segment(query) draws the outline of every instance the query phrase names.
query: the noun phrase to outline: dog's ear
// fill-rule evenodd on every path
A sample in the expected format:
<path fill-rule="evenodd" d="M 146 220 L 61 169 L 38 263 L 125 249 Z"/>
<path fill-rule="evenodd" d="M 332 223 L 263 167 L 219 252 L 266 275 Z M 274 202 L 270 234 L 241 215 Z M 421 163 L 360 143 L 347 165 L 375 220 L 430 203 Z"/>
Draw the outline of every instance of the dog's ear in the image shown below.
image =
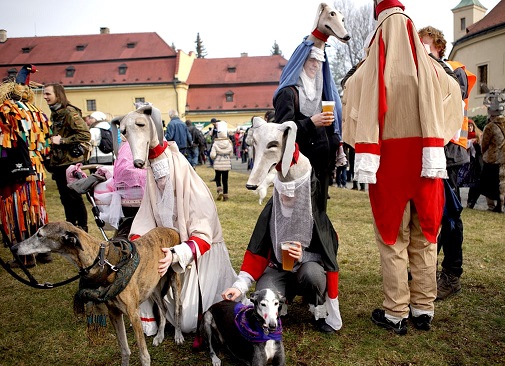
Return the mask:
<path fill-rule="evenodd" d="M 63 242 L 67 245 L 72 246 L 78 249 L 83 250 L 83 248 L 78 237 L 75 233 L 68 231 L 63 235 Z"/>
<path fill-rule="evenodd" d="M 292 160 L 295 149 L 295 145 L 297 129 L 295 122 L 291 121 L 287 121 L 278 126 L 279 130 L 287 132 L 287 136 L 284 136 L 285 141 L 284 144 L 284 150 L 282 160 L 281 171 L 283 176 L 286 176 L 291 165 Z"/>
<path fill-rule="evenodd" d="M 254 292 L 250 294 L 249 298 L 252 303 L 256 305 L 257 303 L 258 297 L 258 293 L 256 292 Z"/>
<path fill-rule="evenodd" d="M 285 304 L 286 302 L 286 298 L 279 292 L 277 292 L 277 295 L 279 300 L 279 304 L 280 306 Z"/>

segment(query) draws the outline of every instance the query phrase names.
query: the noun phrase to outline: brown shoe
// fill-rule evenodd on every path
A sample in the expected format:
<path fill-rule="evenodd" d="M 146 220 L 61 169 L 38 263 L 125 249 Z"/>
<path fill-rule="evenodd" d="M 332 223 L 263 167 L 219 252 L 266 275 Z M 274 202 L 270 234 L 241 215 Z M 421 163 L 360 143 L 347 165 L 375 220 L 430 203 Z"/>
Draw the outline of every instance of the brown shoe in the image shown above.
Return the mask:
<path fill-rule="evenodd" d="M 461 288 L 460 278 L 442 269 L 440 276 L 437 281 L 437 300 L 444 300 L 448 298 L 461 292 L 462 286 Z"/>
<path fill-rule="evenodd" d="M 228 194 L 224 194 L 223 197 L 223 201 L 228 201 L 229 199 Z"/>
<path fill-rule="evenodd" d="M 215 198 L 219 201 L 223 199 L 223 191 L 222 187 L 218 187 L 217 190 L 217 198 Z"/>

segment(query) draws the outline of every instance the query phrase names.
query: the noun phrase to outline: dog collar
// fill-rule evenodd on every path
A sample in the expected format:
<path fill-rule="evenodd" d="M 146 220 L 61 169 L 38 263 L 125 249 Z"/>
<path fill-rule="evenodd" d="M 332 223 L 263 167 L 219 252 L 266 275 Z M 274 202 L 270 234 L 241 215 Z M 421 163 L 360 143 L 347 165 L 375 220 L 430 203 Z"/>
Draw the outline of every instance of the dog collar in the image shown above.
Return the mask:
<path fill-rule="evenodd" d="M 313 30 L 311 34 L 318 39 L 323 41 L 326 42 L 328 40 L 329 36 L 321 32 L 320 32 L 317 28 Z"/>
<path fill-rule="evenodd" d="M 163 145 L 158 145 L 154 148 L 153 149 L 149 149 L 148 158 L 150 159 L 154 159 L 162 154 L 165 150 L 168 145 L 168 141 L 164 141 Z"/>
<path fill-rule="evenodd" d="M 295 143 L 295 148 L 290 166 L 291 166 L 298 163 L 297 162 L 299 158 L 299 154 L 300 154 L 298 145 L 299 144 Z M 275 168 L 277 171 L 281 171 L 282 167 L 282 160 L 276 164 Z"/>

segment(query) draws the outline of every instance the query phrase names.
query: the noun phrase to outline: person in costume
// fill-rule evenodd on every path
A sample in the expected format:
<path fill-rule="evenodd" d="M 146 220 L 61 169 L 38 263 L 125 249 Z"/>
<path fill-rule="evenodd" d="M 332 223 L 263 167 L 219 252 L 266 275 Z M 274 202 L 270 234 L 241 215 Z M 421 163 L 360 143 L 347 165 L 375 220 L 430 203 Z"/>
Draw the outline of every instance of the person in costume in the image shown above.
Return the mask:
<path fill-rule="evenodd" d="M 337 263 L 338 237 L 326 213 L 317 203 L 317 199 L 320 195 L 320 187 L 314 171 L 307 158 L 300 153 L 295 142 L 296 127 L 293 121 L 282 123 L 279 128 L 288 129 L 290 135 L 287 139 L 285 151 L 294 151 L 292 158 L 293 172 L 287 173 L 297 178 L 283 182 L 276 177 L 272 196 L 260 214 L 246 250 L 239 275 L 234 284 L 222 294 L 223 299 L 233 301 L 244 298 L 254 281 L 256 281 L 256 291 L 268 288 L 278 291 L 290 303 L 296 295 L 301 295 L 314 316 L 315 324 L 318 330 L 325 333 L 333 333 L 341 328 L 342 322 L 339 309 L 338 288 L 339 268 Z M 294 244 L 289 250 L 289 254 L 295 261 L 294 269 L 284 268 L 281 250 L 282 242 L 290 242 Z M 261 133 L 261 121 L 256 120 L 251 128 L 252 134 Z M 281 315 L 285 314 L 286 309 L 282 308 Z M 295 146 L 289 147 L 290 143 Z"/>
<path fill-rule="evenodd" d="M 186 333 L 196 331 L 200 304 L 204 312 L 213 304 L 221 300 L 220 295 L 222 291 L 231 285 L 236 278 L 224 240 L 216 206 L 210 190 L 180 151 L 176 143 L 164 140 L 162 144 L 149 151 L 149 160 L 151 168 L 147 172 L 147 179 L 144 195 L 139 209 L 132 223 L 129 238 L 134 239 L 159 226 L 175 228 L 179 232 L 181 243 L 171 248 L 164 248 L 165 258 L 160 261 L 159 272 L 162 277 L 171 265 L 174 271 L 182 274 L 182 309 L 181 330 Z M 121 126 L 131 118 L 152 118 L 161 127 L 161 114 L 157 108 L 147 106 L 126 115 L 121 122 Z M 156 334 L 157 329 L 151 303 L 144 302 L 141 306 L 144 331 L 148 335 Z M 174 325 L 174 300 L 170 293 L 164 298 L 168 303 L 167 319 Z M 152 108 L 152 117 L 145 115 L 143 108 Z"/>
<path fill-rule="evenodd" d="M 77 226 L 88 232 L 87 219 L 87 210 L 83 200 L 82 195 L 71 189 L 67 185 L 67 180 L 66 171 L 69 166 L 84 162 L 85 158 L 85 151 L 82 144 L 89 142 L 91 138 L 88 126 L 82 117 L 81 110 L 69 103 L 63 86 L 59 84 L 47 84 L 44 88 L 44 97 L 51 111 L 52 130 L 50 160 L 46 168 L 52 173 L 52 177 L 56 184 L 60 195 L 60 199 L 64 209 L 66 220 L 67 221 Z"/>
<path fill-rule="evenodd" d="M 407 333 L 407 319 L 410 313 L 414 327 L 429 331 L 434 313 L 434 303 L 437 293 L 436 277 L 437 241 L 444 205 L 444 189 L 442 178 L 447 178 L 444 146 L 461 126 L 463 118 L 461 95 L 458 83 L 434 60 L 429 56 L 419 37 L 412 21 L 405 13 L 403 4 L 397 0 L 374 0 L 374 13 L 377 24 L 365 58 L 345 83 L 343 103 L 343 131 L 344 141 L 355 147 L 355 178 L 359 183 L 369 183 L 369 193 L 382 271 L 384 296 L 383 309 L 375 309 L 370 319 L 377 325 L 402 335 Z M 408 281 L 408 265 L 413 279 Z"/>
<path fill-rule="evenodd" d="M 460 85 L 461 95 L 465 106 L 462 124 L 454 136 L 444 147 L 448 176 L 447 182 L 457 198 L 461 203 L 461 197 L 458 182 L 458 173 L 462 166 L 470 163 L 470 155 L 467 150 L 468 140 L 468 119 L 467 112 L 469 95 L 476 81 L 476 76 L 465 68 L 464 64 L 454 61 L 443 61 L 446 45 L 446 41 L 441 31 L 433 27 L 429 26 L 422 28 L 418 32 L 422 42 L 431 56 L 441 64 L 449 75 L 454 76 Z M 460 214 L 461 210 L 454 210 L 452 215 L 444 215 L 440 234 L 438 238 L 438 253 L 443 248 L 444 256 L 442 263 L 442 270 L 437 281 L 437 300 L 443 300 L 461 291 L 460 277 L 463 272 L 463 252 L 462 248 L 463 240 L 463 224 Z M 446 210 L 447 214 L 451 210 Z"/>
<path fill-rule="evenodd" d="M 2 137 L 0 144 L 0 169 L 2 176 L 0 183 L 0 230 L 3 243 L 9 247 L 28 238 L 36 232 L 38 228 L 48 223 L 48 217 L 46 209 L 45 190 L 46 173 L 43 164 L 44 158 L 49 155 L 50 141 L 49 143 L 50 125 L 49 119 L 34 103 L 34 93 L 31 86 L 38 84 L 30 81 L 30 74 L 36 72 L 37 68 L 33 65 L 24 65 L 18 73 L 15 80 L 7 81 L 0 85 L 0 129 Z M 21 263 L 27 267 L 33 267 L 37 263 L 48 263 L 53 259 L 49 253 L 35 255 L 20 256 Z M 9 263 L 11 267 L 19 266 L 18 262 L 14 260 Z"/>
<path fill-rule="evenodd" d="M 275 123 L 281 123 L 288 121 L 294 121 L 298 128 L 296 141 L 302 154 L 308 157 L 321 186 L 321 193 L 316 202 L 322 210 L 326 211 L 330 179 L 335 166 L 336 155 L 341 138 L 341 116 L 342 110 L 340 98 L 330 70 L 329 64 L 325 51 L 314 46 L 314 42 L 306 38 L 297 48 L 282 71 L 279 86 L 274 94 L 273 103 L 275 110 Z M 334 113 L 328 112 L 321 112 L 321 102 L 323 101 L 335 101 Z"/>

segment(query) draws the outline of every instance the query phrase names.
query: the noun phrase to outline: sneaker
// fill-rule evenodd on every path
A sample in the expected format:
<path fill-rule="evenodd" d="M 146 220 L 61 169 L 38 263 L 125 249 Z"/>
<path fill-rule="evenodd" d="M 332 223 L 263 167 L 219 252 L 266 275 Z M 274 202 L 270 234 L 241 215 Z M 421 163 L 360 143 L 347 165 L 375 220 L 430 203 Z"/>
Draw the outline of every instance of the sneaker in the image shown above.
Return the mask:
<path fill-rule="evenodd" d="M 453 295 L 458 294 L 461 290 L 461 285 L 459 277 L 447 272 L 443 269 L 440 274 L 440 276 L 437 281 L 437 300 L 444 300 L 448 298 Z"/>
<path fill-rule="evenodd" d="M 402 319 L 399 323 L 395 323 L 385 317 L 385 310 L 379 309 L 375 309 L 372 313 L 371 319 L 375 324 L 384 328 L 390 330 L 399 335 L 403 335 L 407 334 L 407 319 Z"/>
<path fill-rule="evenodd" d="M 429 331 L 431 329 L 431 325 L 432 317 L 426 314 L 423 314 L 417 317 L 412 316 L 412 314 L 410 314 L 410 319 L 416 329 L 421 330 Z"/>

